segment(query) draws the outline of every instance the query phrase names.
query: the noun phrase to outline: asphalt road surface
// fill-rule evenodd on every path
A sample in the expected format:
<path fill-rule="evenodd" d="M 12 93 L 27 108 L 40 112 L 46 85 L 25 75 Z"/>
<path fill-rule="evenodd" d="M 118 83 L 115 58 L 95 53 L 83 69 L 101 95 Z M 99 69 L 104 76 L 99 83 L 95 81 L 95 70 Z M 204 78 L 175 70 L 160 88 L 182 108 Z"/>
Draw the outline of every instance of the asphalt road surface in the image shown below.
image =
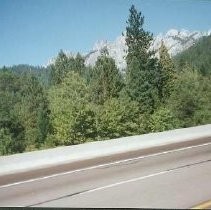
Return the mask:
<path fill-rule="evenodd" d="M 172 146 L 163 150 L 158 149 L 144 154 L 143 151 L 137 151 L 133 153 L 121 155 L 121 158 L 106 157 L 100 161 L 88 161 L 82 164 L 59 166 L 54 168 L 22 174 L 18 174 L 11 176 L 0 177 L 0 206 L 18 206 L 49 207 L 120 207 L 125 208 L 129 207 L 140 208 L 190 208 L 211 199 L 211 139 L 200 139 L 193 145 L 188 145 Z"/>

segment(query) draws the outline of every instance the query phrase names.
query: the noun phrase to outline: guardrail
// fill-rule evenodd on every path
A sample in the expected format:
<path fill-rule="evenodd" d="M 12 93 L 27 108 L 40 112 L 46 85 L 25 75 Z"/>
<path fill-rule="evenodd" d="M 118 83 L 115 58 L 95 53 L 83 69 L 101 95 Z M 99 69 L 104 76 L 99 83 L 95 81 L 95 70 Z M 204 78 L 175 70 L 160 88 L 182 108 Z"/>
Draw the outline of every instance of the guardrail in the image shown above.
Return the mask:
<path fill-rule="evenodd" d="M 133 151 L 171 144 L 176 143 L 180 143 L 189 141 L 193 141 L 195 139 L 211 137 L 211 124 L 200 126 L 195 127 L 172 130 L 163 132 L 155 133 L 126 137 L 104 141 L 92 142 L 79 145 L 60 147 L 44 150 L 39 151 L 29 152 L 7 156 L 0 156 L 0 175 L 4 175 L 9 174 L 23 172 L 55 165 L 68 163 L 101 157 L 123 153 Z"/>

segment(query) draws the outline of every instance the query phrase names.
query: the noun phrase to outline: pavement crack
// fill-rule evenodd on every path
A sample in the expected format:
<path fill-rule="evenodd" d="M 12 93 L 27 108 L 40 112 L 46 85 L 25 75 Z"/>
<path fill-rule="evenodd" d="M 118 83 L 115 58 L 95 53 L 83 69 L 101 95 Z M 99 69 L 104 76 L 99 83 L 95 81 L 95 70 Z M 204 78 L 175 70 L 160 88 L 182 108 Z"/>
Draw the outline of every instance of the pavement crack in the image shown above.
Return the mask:
<path fill-rule="evenodd" d="M 84 193 L 90 190 L 84 190 L 82 191 L 81 191 L 70 194 L 62 196 L 52 199 L 46 201 L 40 202 L 26 206 L 27 207 L 32 207 L 38 205 L 39 205 L 53 201 L 54 201 L 65 198 L 74 196 L 79 194 Z"/>
<path fill-rule="evenodd" d="M 210 162 L 211 160 L 211 159 L 207 159 L 209 160 L 205 160 L 197 162 L 184 165 L 169 169 L 164 170 L 167 171 L 171 171 L 178 170 L 179 169 L 188 167 L 201 164 L 208 162 Z"/>

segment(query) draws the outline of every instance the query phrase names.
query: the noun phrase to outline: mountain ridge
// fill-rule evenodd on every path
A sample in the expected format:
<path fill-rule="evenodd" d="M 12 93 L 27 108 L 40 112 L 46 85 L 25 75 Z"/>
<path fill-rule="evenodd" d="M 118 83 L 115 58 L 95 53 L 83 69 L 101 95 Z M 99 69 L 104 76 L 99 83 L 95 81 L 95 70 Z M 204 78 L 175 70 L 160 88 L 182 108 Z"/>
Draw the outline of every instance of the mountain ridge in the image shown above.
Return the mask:
<path fill-rule="evenodd" d="M 164 33 L 159 33 L 156 37 L 155 35 L 150 48 L 156 51 L 157 51 L 161 45 L 161 41 L 163 41 L 167 48 L 171 57 L 176 55 L 187 49 L 193 45 L 202 37 L 211 35 L 211 29 L 207 31 L 201 32 L 203 31 L 189 31 L 185 29 L 178 30 L 176 29 L 171 29 Z M 114 59 L 117 66 L 120 70 L 124 70 L 126 68 L 126 64 L 125 57 L 127 53 L 127 47 L 125 42 L 125 38 L 124 34 L 120 36 L 119 36 L 113 41 L 102 40 L 95 42 L 95 43 L 92 49 L 87 53 L 82 53 L 85 59 L 85 65 L 88 66 L 94 66 L 95 63 L 100 55 L 103 48 L 107 48 L 109 55 Z M 76 55 L 66 50 L 63 52 L 69 57 L 74 56 Z M 51 59 L 50 59 L 47 65 L 54 63 L 55 59 L 55 58 Z"/>

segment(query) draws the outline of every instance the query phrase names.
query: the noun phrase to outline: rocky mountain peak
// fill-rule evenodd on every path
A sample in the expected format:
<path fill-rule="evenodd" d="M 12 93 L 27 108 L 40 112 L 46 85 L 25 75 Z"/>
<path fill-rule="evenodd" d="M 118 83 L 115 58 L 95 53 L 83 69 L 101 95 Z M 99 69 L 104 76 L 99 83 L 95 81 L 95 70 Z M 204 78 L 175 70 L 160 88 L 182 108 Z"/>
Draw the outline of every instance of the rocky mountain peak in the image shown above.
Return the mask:
<path fill-rule="evenodd" d="M 195 31 L 189 31 L 185 29 L 178 30 L 176 29 L 171 29 L 165 33 L 160 33 L 156 36 L 154 38 L 152 42 L 151 49 L 158 50 L 161 44 L 162 39 L 169 52 L 170 56 L 173 56 L 185 50 L 197 42 L 197 40 L 203 36 L 206 36 L 211 35 L 211 28 L 210 30 L 205 32 Z M 126 67 L 126 63 L 125 58 L 127 51 L 127 47 L 125 41 L 125 37 L 126 36 L 122 35 L 120 36 L 119 36 L 113 41 L 102 40 L 98 41 L 94 44 L 93 49 L 88 53 L 83 53 L 81 54 L 85 56 L 85 65 L 89 65 L 93 66 L 97 60 L 98 56 L 102 55 L 101 54 L 101 50 L 106 47 L 110 56 L 115 60 L 117 67 L 121 70 L 125 69 Z M 68 56 L 73 56 L 73 54 L 67 51 L 65 51 Z M 51 61 L 52 62 L 53 58 Z"/>

